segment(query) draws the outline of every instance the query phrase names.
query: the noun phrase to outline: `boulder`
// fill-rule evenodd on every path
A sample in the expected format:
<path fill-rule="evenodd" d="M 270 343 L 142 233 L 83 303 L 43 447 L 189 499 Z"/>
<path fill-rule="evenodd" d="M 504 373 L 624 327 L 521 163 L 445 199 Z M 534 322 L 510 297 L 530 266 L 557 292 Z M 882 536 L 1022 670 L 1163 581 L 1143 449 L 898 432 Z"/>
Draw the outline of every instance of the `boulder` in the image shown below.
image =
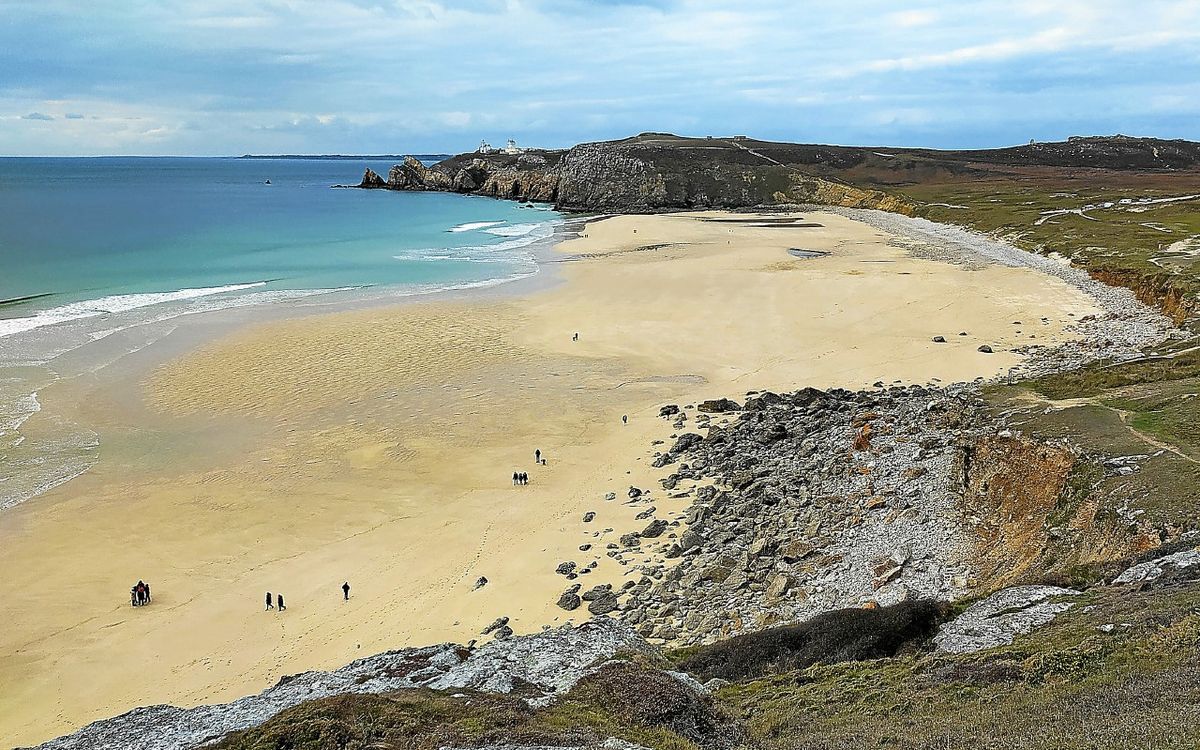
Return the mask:
<path fill-rule="evenodd" d="M 641 532 L 641 536 L 645 538 L 656 538 L 662 535 L 667 529 L 669 525 L 667 521 L 660 519 L 656 519 L 646 526 L 646 528 Z"/>
<path fill-rule="evenodd" d="M 572 611 L 580 607 L 582 603 L 581 597 L 574 590 L 568 590 L 561 595 L 557 602 L 557 606 L 567 611 Z"/>
<path fill-rule="evenodd" d="M 702 401 L 697 407 L 699 411 L 709 413 L 721 413 L 737 411 L 741 411 L 741 406 L 735 402 L 727 398 Z"/>
<path fill-rule="evenodd" d="M 593 615 L 603 615 L 617 610 L 619 606 L 617 595 L 611 591 L 607 591 L 604 595 L 596 597 L 589 602 L 588 607 L 588 611 Z"/>

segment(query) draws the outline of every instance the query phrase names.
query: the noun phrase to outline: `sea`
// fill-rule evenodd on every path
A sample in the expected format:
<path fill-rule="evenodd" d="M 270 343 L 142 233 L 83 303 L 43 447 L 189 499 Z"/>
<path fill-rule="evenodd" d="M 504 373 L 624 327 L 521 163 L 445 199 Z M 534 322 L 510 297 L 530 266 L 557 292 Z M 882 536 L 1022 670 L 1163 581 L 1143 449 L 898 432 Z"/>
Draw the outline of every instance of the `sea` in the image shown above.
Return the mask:
<path fill-rule="evenodd" d="M 59 381 L 108 364 L 79 354 L 103 350 L 108 357 L 123 356 L 163 338 L 182 318 L 233 308 L 264 308 L 399 298 L 503 284 L 539 273 L 537 257 L 565 218 L 546 207 L 472 196 L 334 188 L 358 182 L 366 166 L 385 175 L 393 162 L 345 159 L 115 158 L 0 158 L 0 513 L 86 472 L 97 460 L 100 438 L 84 425 L 35 418 L 43 408 L 42 393 Z"/>

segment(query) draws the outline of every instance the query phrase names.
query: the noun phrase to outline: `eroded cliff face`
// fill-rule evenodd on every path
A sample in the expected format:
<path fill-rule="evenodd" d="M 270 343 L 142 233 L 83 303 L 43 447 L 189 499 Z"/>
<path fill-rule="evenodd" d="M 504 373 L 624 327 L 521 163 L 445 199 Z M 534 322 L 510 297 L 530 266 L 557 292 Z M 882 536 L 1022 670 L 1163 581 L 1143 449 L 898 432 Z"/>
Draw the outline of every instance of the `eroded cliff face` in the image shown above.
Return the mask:
<path fill-rule="evenodd" d="M 1155 274 L 1144 274 L 1129 269 L 1109 268 L 1100 268 L 1088 271 L 1092 277 L 1106 284 L 1131 289 L 1140 301 L 1163 312 L 1176 325 L 1182 326 L 1200 317 L 1200 300 L 1183 286 L 1179 279 L 1165 273 Z"/>
<path fill-rule="evenodd" d="M 1157 544 L 1126 524 L 1117 524 L 1099 514 L 1098 497 L 1090 490 L 1099 477 L 1095 465 L 1073 448 L 1017 435 L 1002 434 L 981 438 L 961 447 L 957 460 L 963 497 L 963 508 L 975 518 L 977 589 L 992 590 L 1011 585 L 1043 581 L 1049 576 L 1068 573 L 1073 567 L 1122 558 L 1153 548 Z"/>
<path fill-rule="evenodd" d="M 386 181 L 368 170 L 359 187 L 457 192 L 520 200 L 548 202 L 563 210 L 637 213 L 708 208 L 739 208 L 775 204 L 811 203 L 849 207 L 876 208 L 910 214 L 914 208 L 904 200 L 878 191 L 861 189 L 817 177 L 731 142 L 719 141 L 698 148 L 692 140 L 649 134 L 630 139 L 578 145 L 567 151 L 531 151 L 520 154 L 467 154 L 454 157 L 427 168 L 412 156 L 391 169 Z"/>

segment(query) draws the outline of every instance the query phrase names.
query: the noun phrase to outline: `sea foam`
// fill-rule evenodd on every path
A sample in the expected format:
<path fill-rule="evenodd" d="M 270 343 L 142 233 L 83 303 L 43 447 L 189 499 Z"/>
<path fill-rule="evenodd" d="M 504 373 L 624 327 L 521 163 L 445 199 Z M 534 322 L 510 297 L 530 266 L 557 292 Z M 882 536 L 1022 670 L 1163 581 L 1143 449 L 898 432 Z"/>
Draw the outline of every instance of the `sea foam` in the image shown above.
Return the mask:
<path fill-rule="evenodd" d="M 188 300 L 264 286 L 267 282 L 260 281 L 249 283 L 228 285 L 215 287 L 182 289 L 170 292 L 113 295 L 90 300 L 86 300 L 40 311 L 31 316 L 16 318 L 0 319 L 0 338 L 44 327 L 71 321 L 128 311 L 169 302 Z"/>

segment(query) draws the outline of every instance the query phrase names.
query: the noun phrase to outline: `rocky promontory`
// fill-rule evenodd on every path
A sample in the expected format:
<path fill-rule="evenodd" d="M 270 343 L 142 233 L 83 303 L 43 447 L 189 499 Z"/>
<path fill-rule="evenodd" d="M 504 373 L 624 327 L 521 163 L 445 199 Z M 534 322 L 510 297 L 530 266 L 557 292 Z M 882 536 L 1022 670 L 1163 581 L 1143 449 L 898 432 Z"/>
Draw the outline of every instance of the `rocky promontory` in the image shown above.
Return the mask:
<path fill-rule="evenodd" d="M 803 203 L 879 209 L 908 214 L 914 209 L 907 201 L 889 194 L 815 176 L 793 164 L 784 163 L 734 139 L 689 139 L 663 134 L 644 134 L 623 140 L 581 144 L 566 150 L 529 150 L 519 153 L 472 153 L 455 156 L 428 167 L 412 156 L 390 169 L 387 179 L 368 169 L 358 187 L 414 191 L 444 191 L 554 204 L 558 209 L 572 211 L 607 211 L 633 213 L 709 208 L 744 208 L 762 205 Z"/>

